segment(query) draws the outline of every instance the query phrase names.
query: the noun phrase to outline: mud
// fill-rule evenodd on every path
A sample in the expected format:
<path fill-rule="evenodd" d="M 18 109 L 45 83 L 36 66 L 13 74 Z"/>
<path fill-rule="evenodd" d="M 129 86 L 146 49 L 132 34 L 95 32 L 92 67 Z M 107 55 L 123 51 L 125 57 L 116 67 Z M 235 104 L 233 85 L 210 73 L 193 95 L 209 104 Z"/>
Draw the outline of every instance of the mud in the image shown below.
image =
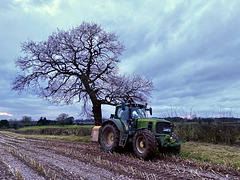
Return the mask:
<path fill-rule="evenodd" d="M 135 157 L 131 151 L 124 150 L 124 151 L 116 153 L 110 153 L 102 151 L 99 145 L 95 143 L 73 143 L 64 141 L 52 140 L 26 139 L 3 134 L 0 133 L 0 179 L 83 179 L 164 179 L 240 179 L 240 171 L 230 167 L 209 164 L 207 163 L 198 163 L 187 160 L 183 160 L 177 157 L 164 156 L 160 154 L 150 161 L 144 161 Z"/>

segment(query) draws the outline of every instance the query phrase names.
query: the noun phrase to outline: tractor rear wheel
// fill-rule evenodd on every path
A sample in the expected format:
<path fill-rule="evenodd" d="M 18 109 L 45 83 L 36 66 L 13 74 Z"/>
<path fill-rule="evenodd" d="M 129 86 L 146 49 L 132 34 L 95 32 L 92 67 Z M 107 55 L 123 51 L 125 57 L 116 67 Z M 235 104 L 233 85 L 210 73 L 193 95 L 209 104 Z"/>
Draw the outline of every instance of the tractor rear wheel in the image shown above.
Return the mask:
<path fill-rule="evenodd" d="M 156 139 L 154 135 L 150 130 L 144 129 L 145 130 L 140 130 L 135 133 L 133 140 L 133 148 L 135 153 L 139 158 L 146 159 L 150 158 L 154 156 L 157 150 L 157 143 Z"/>
<path fill-rule="evenodd" d="M 117 149 L 119 145 L 119 139 L 120 135 L 119 131 L 115 125 L 109 123 L 104 126 L 103 127 L 101 131 L 100 138 L 100 144 L 103 150 L 107 151 L 111 151 L 111 152 Z"/>

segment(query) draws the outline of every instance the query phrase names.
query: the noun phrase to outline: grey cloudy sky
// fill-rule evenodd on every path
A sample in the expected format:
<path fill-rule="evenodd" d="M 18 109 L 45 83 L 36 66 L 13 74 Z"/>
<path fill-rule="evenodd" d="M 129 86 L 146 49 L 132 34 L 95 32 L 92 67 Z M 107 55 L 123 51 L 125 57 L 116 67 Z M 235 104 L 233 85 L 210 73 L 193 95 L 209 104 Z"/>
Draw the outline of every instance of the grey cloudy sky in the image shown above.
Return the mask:
<path fill-rule="evenodd" d="M 116 32 L 126 48 L 119 65 L 121 71 L 127 73 L 134 73 L 143 75 L 153 79 L 155 88 L 149 101 L 154 110 L 154 116 L 194 115 L 201 116 L 232 116 L 239 117 L 240 113 L 239 103 L 240 99 L 240 76 L 239 72 L 240 64 L 240 1 L 236 0 L 210 0 L 189 1 L 185 0 L 123 0 L 119 1 L 115 0 L 25 0 L 1 0 L 0 11 L 0 93 L 0 119 L 20 118 L 25 115 L 30 116 L 37 120 L 42 116 L 53 119 L 63 112 L 75 117 L 75 119 L 80 118 L 80 105 L 64 107 L 49 104 L 30 93 L 19 94 L 11 90 L 11 83 L 20 70 L 15 66 L 14 61 L 21 53 L 20 43 L 30 39 L 36 41 L 44 40 L 54 31 L 58 28 L 67 30 L 80 24 L 84 21 L 100 23 L 107 31 Z M 113 112 L 113 107 L 103 106 L 103 115 L 107 117 Z"/>

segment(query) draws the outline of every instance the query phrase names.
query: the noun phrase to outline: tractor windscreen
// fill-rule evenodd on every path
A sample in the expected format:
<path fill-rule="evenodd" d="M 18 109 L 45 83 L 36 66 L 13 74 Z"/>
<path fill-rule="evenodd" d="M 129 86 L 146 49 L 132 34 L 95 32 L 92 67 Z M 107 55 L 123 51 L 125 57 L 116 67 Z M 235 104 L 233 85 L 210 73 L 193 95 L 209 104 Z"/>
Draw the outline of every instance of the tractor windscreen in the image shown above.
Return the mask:
<path fill-rule="evenodd" d="M 132 107 L 132 118 L 138 119 L 142 118 L 146 118 L 145 109 L 144 108 L 136 107 Z"/>
<path fill-rule="evenodd" d="M 142 118 L 146 118 L 145 107 L 143 106 L 133 106 L 135 105 L 131 106 L 131 118 L 137 119 Z M 130 119 L 129 114 L 130 116 L 129 110 L 130 110 L 129 106 L 125 106 L 124 110 L 123 110 L 120 105 L 119 107 L 117 107 L 116 113 L 116 117 L 117 117 L 123 121 L 128 121 Z"/>

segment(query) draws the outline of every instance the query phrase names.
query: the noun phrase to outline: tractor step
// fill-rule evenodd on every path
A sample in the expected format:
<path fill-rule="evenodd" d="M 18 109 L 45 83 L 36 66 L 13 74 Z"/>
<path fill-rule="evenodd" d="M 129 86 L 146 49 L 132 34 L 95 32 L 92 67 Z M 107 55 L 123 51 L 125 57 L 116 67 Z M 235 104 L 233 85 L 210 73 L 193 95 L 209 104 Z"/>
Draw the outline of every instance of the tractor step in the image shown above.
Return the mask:
<path fill-rule="evenodd" d="M 124 147 L 127 141 L 128 136 L 129 135 L 121 132 L 120 135 L 120 139 L 119 146 L 120 146 Z"/>

